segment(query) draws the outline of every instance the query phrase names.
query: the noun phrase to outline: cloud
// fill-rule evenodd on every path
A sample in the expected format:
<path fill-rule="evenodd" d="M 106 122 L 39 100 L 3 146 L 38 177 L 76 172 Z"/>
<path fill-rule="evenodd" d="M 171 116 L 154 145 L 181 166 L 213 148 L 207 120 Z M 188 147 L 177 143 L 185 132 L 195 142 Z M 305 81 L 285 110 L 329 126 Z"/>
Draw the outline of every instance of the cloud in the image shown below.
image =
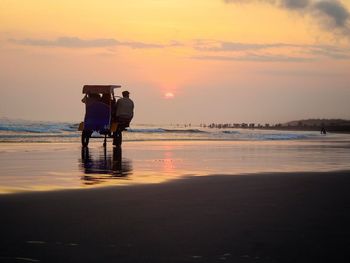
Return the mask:
<path fill-rule="evenodd" d="M 252 51 L 256 53 L 258 52 L 262 53 L 267 51 L 280 52 L 286 52 L 304 55 L 306 54 L 315 57 L 323 57 L 340 60 L 349 59 L 350 57 L 350 48 L 328 45 L 319 45 L 301 44 L 279 43 L 246 43 L 238 42 L 216 41 L 202 40 L 197 40 L 194 46 L 196 50 L 203 52 L 236 53 L 245 54 Z"/>
<path fill-rule="evenodd" d="M 272 4 L 281 6 L 282 7 L 293 9 L 297 9 L 304 8 L 309 5 L 312 0 L 223 0 L 224 2 L 230 4 L 228 3 L 245 4 L 255 2 L 259 2 Z"/>
<path fill-rule="evenodd" d="M 287 44 L 283 43 L 267 43 L 263 44 L 259 43 L 244 43 L 238 42 L 216 41 L 212 41 L 198 40 L 195 46 L 196 50 L 207 51 L 238 51 L 259 50 L 274 48 L 287 47 L 293 47 L 298 45 Z"/>
<path fill-rule="evenodd" d="M 193 57 L 194 59 L 209 60 L 232 61 L 249 61 L 272 62 L 304 62 L 315 61 L 324 59 L 341 60 L 345 60 L 350 59 L 350 48 L 330 45 L 304 44 L 276 43 L 250 43 L 234 42 L 205 40 L 197 40 L 194 45 L 194 49 L 201 53 L 197 56 Z"/>
<path fill-rule="evenodd" d="M 224 55 L 216 56 L 215 54 L 214 56 L 210 55 L 203 55 L 191 57 L 192 59 L 205 60 L 229 61 L 244 61 L 265 62 L 309 62 L 314 60 L 311 58 L 302 57 L 290 56 L 282 55 L 260 54 L 245 54 L 243 55 L 222 56 Z"/>
<path fill-rule="evenodd" d="M 165 45 L 157 44 L 148 43 L 138 42 L 120 42 L 119 45 L 122 46 L 126 46 L 131 48 L 138 49 L 155 48 L 162 48 L 166 47 Z"/>
<path fill-rule="evenodd" d="M 119 41 L 115 39 L 111 38 L 87 39 L 83 39 L 76 37 L 60 37 L 54 40 L 38 39 L 32 39 L 28 38 L 24 39 L 8 39 L 12 42 L 21 45 L 30 46 L 53 47 L 78 48 L 93 48 L 104 47 L 123 46 L 132 48 L 137 49 L 162 48 L 169 47 L 175 45 L 173 43 L 166 45 L 150 43 L 139 42 L 131 41 Z"/>
<path fill-rule="evenodd" d="M 286 8 L 293 9 L 303 9 L 309 6 L 311 2 L 311 0 L 281 0 L 280 3 L 281 6 Z"/>
<path fill-rule="evenodd" d="M 268 69 L 266 70 L 257 70 L 256 73 L 265 75 L 282 76 L 287 76 L 306 77 L 310 77 L 315 78 L 313 77 L 322 78 L 334 78 L 343 77 L 347 76 L 347 74 L 338 72 L 326 71 L 325 70 L 321 71 L 313 69 L 305 70 L 307 69 L 299 69 L 301 70 L 295 69 L 294 70 L 288 69 L 289 70 L 283 69 Z"/>
<path fill-rule="evenodd" d="M 335 28 L 339 32 L 348 37 L 350 37 L 350 13 L 346 6 L 338 0 L 245 0 L 223 0 L 224 2 L 229 4 L 232 3 L 241 4 L 245 3 L 260 2 L 272 4 L 284 9 L 302 12 L 311 14 L 314 18 L 318 20 L 321 25 L 325 28 L 329 29 Z"/>
<path fill-rule="evenodd" d="M 119 41 L 118 41 L 114 39 L 97 39 L 85 40 L 75 37 L 61 37 L 54 40 L 36 39 L 32 39 L 28 38 L 24 39 L 10 39 L 10 41 L 20 45 L 33 46 L 59 47 L 79 48 L 104 47 L 114 46 L 119 44 Z"/>
<path fill-rule="evenodd" d="M 343 48 L 332 46 L 327 45 L 323 45 L 317 46 L 318 45 L 314 45 L 312 46 L 308 46 L 307 50 L 306 48 L 306 53 L 317 56 L 321 56 L 333 59 L 340 60 L 350 59 L 350 49 L 348 48 Z"/>
<path fill-rule="evenodd" d="M 349 29 L 349 26 L 350 14 L 346 7 L 342 5 L 339 1 L 326 1 L 314 2 L 313 7 L 314 11 L 324 16 L 324 18 L 328 19 L 331 26 L 335 26 L 339 28 Z"/>

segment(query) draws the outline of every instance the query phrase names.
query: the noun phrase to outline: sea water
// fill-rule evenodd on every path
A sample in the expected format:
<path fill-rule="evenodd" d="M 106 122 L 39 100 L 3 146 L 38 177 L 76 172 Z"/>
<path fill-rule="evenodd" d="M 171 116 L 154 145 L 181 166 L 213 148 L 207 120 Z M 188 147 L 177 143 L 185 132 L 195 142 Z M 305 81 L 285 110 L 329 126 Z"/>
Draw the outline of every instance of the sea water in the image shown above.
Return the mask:
<path fill-rule="evenodd" d="M 321 138 L 319 132 L 310 131 L 306 132 L 302 131 L 293 132 L 289 131 L 265 130 L 259 129 L 220 129 L 204 128 L 195 126 L 179 125 L 162 125 L 142 124 L 144 125 L 133 124 L 124 134 L 124 141 L 175 141 L 179 140 L 198 141 L 256 141 L 283 140 L 295 140 L 313 138 Z M 0 119 L 0 142 L 79 142 L 81 134 L 78 130 L 78 123 L 58 122 L 38 122 Z M 94 133 L 92 137 L 102 137 L 98 133 Z"/>

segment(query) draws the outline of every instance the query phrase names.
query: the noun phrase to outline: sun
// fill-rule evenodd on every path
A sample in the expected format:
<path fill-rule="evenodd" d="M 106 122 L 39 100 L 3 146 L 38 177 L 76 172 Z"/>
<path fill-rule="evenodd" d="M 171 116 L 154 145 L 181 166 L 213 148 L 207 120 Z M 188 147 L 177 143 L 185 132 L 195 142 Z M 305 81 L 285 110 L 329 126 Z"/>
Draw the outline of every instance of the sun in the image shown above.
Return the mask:
<path fill-rule="evenodd" d="M 169 92 L 165 93 L 164 97 L 167 99 L 173 99 L 174 98 L 174 94 L 172 92 Z"/>

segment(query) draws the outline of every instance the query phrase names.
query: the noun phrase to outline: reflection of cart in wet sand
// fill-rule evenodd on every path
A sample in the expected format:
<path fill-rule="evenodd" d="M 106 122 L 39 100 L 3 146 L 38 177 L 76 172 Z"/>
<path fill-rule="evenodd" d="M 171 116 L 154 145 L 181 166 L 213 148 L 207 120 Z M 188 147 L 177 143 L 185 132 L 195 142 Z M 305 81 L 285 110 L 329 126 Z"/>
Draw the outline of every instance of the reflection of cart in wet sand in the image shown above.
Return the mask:
<path fill-rule="evenodd" d="M 105 147 L 102 152 L 100 148 L 93 148 L 91 153 L 88 147 L 82 147 L 81 152 L 81 158 L 78 162 L 81 170 L 83 173 L 82 179 L 84 184 L 89 185 L 93 185 L 103 183 L 111 183 L 113 179 L 127 179 L 128 176 L 132 174 L 132 164 L 131 160 L 126 158 L 122 158 L 122 147 L 113 147 L 113 151 L 108 151 Z"/>
<path fill-rule="evenodd" d="M 94 132 L 98 132 L 100 134 L 104 136 L 104 141 L 103 145 L 106 146 L 107 141 L 107 137 L 112 137 L 112 133 L 116 133 L 114 144 L 121 146 L 122 140 L 122 132 L 129 124 L 118 123 L 115 121 L 113 112 L 115 104 L 115 100 L 114 89 L 122 86 L 116 85 L 85 85 L 82 92 L 85 96 L 82 101 L 85 103 L 86 107 L 84 122 L 80 123 L 79 130 L 82 131 L 81 140 L 83 146 L 85 147 L 89 145 L 89 140 Z"/>

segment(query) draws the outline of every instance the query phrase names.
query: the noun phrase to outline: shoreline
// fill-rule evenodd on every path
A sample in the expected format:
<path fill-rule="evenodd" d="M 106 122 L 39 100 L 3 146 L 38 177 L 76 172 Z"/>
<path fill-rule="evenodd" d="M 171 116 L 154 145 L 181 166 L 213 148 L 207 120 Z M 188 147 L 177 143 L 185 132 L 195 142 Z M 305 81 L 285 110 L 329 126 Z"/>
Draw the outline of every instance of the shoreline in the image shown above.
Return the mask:
<path fill-rule="evenodd" d="M 349 252 L 350 242 L 350 193 L 348 189 L 350 182 L 350 171 L 332 172 L 265 173 L 253 175 L 213 175 L 201 177 L 191 177 L 159 184 L 77 190 L 27 193 L 0 195 L 0 230 L 2 234 L 0 240 L 0 258 L 2 262 L 24 262 L 17 259 L 24 258 L 37 262 L 197 262 L 348 262 L 350 258 Z"/>

